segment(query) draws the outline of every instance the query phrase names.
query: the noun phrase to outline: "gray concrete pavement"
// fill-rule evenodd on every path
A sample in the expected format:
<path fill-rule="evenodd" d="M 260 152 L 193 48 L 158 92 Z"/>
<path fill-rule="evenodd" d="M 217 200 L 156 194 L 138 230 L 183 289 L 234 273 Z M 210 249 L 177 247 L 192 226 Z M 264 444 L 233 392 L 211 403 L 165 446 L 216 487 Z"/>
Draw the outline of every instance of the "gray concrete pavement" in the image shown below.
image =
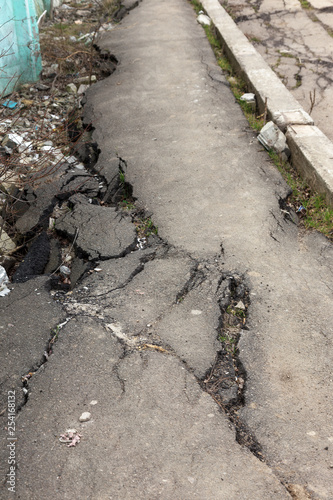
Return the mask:
<path fill-rule="evenodd" d="M 332 402 L 332 246 L 323 236 L 300 232 L 295 213 L 286 214 L 284 201 L 289 189 L 258 144 L 217 65 L 202 28 L 197 23 L 191 6 L 185 1 L 143 0 L 116 29 L 103 37 L 99 44 L 117 56 L 119 67 L 111 77 L 95 85 L 88 94 L 85 120 L 94 122 L 94 135 L 102 152 L 97 167 L 110 183 L 114 180 L 115 158 L 119 158 L 140 205 L 151 213 L 160 237 L 150 237 L 148 248 L 134 251 L 131 247 L 133 227 L 129 217 L 115 218 L 111 207 L 92 207 L 89 231 L 85 231 L 79 247 L 100 270 L 81 281 L 74 290 L 62 298 L 63 310 L 51 310 L 61 322 L 65 316 L 71 320 L 62 328 L 52 356 L 29 381 L 29 398 L 17 416 L 17 498 L 28 500 L 53 498 L 114 499 L 242 499 L 257 500 L 293 498 L 333 499 Z M 110 246 L 117 240 L 117 252 L 96 257 L 96 228 L 92 222 L 96 210 L 99 222 L 112 213 L 108 226 Z M 69 236 L 87 219 L 87 206 L 75 197 L 73 210 L 61 230 Z M 59 441 L 59 436 L 74 427 L 82 440 L 72 449 Z M 226 369 L 233 343 L 222 339 L 239 337 L 239 357 Z M 221 406 L 225 391 L 233 392 L 228 413 Z M 241 299 L 248 318 L 245 324 L 235 304 Z M 1 496 L 14 499 L 3 482 Z M 84 411 L 92 413 L 88 422 L 78 421 Z M 206 390 L 210 379 L 216 380 L 216 390 Z M 1 464 L 5 464 L 7 450 L 1 450 Z M 119 238 L 120 225 L 129 238 Z M 232 384 L 224 389 L 226 379 Z"/>

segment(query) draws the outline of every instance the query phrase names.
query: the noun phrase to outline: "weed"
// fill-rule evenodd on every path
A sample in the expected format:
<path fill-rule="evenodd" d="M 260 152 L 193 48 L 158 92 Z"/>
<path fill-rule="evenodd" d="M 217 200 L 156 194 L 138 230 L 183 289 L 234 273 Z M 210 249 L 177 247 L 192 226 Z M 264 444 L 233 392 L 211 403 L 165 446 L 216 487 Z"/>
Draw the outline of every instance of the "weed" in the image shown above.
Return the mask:
<path fill-rule="evenodd" d="M 226 333 L 227 334 L 222 334 L 218 337 L 221 343 L 223 344 L 226 351 L 234 357 L 237 353 L 237 344 L 238 338 Z"/>
<path fill-rule="evenodd" d="M 299 88 L 302 84 L 302 76 L 298 73 L 297 72 L 294 76 L 294 78 L 296 82 L 296 85 L 292 88 L 296 89 Z"/>
<path fill-rule="evenodd" d="M 308 229 L 315 229 L 319 231 L 329 238 L 333 240 L 333 209 L 327 206 L 324 196 L 321 195 L 313 191 L 290 163 L 282 161 L 276 153 L 270 150 L 269 155 L 288 184 L 291 187 L 292 191 L 289 201 L 293 206 L 296 211 L 302 206 L 305 208 L 305 214 L 300 217 L 301 224 Z"/>
<path fill-rule="evenodd" d="M 147 237 L 153 234 L 157 235 L 158 233 L 158 227 L 154 225 L 150 217 L 145 217 L 147 218 L 136 218 L 134 221 L 135 226 L 137 231 L 138 237 L 142 238 Z"/>
<path fill-rule="evenodd" d="M 302 8 L 307 10 L 311 10 L 312 8 L 311 4 L 306 0 L 299 0 L 300 3 Z"/>
<path fill-rule="evenodd" d="M 240 99 L 243 94 L 247 91 L 247 85 L 240 77 L 234 74 L 232 67 L 228 59 L 224 56 L 222 46 L 216 35 L 215 28 L 213 25 L 203 27 L 204 28 L 208 39 L 214 51 L 217 61 L 217 62 L 221 69 L 231 77 L 229 80 L 230 87 L 237 101 L 241 107 L 249 123 L 250 127 L 257 131 L 260 131 L 264 124 L 263 118 L 257 117 L 254 112 L 251 105 Z"/>
<path fill-rule="evenodd" d="M 135 205 L 132 201 L 126 200 L 122 200 L 120 203 L 121 208 L 122 208 L 126 210 L 131 211 L 135 209 Z"/>
<path fill-rule="evenodd" d="M 296 58 L 296 56 L 288 52 L 280 51 L 279 49 L 278 53 L 279 53 L 281 57 L 290 58 Z"/>
<path fill-rule="evenodd" d="M 226 312 L 229 314 L 233 314 L 231 315 L 235 316 L 239 318 L 246 318 L 245 311 L 236 307 L 234 309 L 232 306 L 228 306 Z"/>
<path fill-rule="evenodd" d="M 253 35 L 247 34 L 246 35 L 246 36 L 251 43 L 261 43 L 262 41 L 261 39 Z"/>
<path fill-rule="evenodd" d="M 95 1 L 99 7 L 100 11 L 104 16 L 108 17 L 112 17 L 112 16 L 115 12 L 119 6 L 120 3 L 119 0 L 95 0 Z"/>
<path fill-rule="evenodd" d="M 125 175 L 123 171 L 121 170 L 119 170 L 119 181 L 122 186 L 126 185 L 125 184 Z"/>
<path fill-rule="evenodd" d="M 193 5 L 194 9 L 197 14 L 202 10 L 202 6 L 200 2 L 197 0 L 192 0 L 191 3 Z"/>

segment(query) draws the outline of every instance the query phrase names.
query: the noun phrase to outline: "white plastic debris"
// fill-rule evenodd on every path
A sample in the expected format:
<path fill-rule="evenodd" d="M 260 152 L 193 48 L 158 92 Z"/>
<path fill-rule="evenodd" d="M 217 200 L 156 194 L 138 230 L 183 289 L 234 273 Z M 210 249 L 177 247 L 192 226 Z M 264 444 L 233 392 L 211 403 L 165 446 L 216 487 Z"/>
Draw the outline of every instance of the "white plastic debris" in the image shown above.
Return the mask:
<path fill-rule="evenodd" d="M 75 156 L 74 156 L 70 156 L 68 157 L 64 157 L 64 160 L 68 162 L 66 163 L 73 164 L 77 162 L 77 160 Z"/>
<path fill-rule="evenodd" d="M 201 25 L 206 26 L 210 26 L 211 22 L 211 19 L 206 15 L 202 13 L 198 15 L 197 20 Z"/>
<path fill-rule="evenodd" d="M 9 283 L 9 279 L 6 271 L 4 267 L 0 265 L 0 296 L 4 296 L 10 293 L 10 290 L 7 286 L 8 281 Z"/>
<path fill-rule="evenodd" d="M 279 128 L 271 120 L 262 128 L 258 137 L 259 142 L 268 150 L 273 150 L 277 153 L 281 155 L 282 159 L 285 161 L 290 157 L 290 151 L 286 142 L 286 138 Z"/>
<path fill-rule="evenodd" d="M 71 269 L 66 266 L 62 265 L 59 270 L 62 275 L 67 277 L 68 276 L 71 274 Z"/>
<path fill-rule="evenodd" d="M 253 111 L 255 111 L 256 107 L 256 98 L 254 93 L 244 93 L 240 98 L 240 99 L 250 105 Z"/>
<path fill-rule="evenodd" d="M 139 248 L 141 250 L 145 249 L 147 245 L 147 241 L 146 237 L 140 238 L 138 236 L 137 240 L 138 244 L 137 242 L 137 248 Z"/>

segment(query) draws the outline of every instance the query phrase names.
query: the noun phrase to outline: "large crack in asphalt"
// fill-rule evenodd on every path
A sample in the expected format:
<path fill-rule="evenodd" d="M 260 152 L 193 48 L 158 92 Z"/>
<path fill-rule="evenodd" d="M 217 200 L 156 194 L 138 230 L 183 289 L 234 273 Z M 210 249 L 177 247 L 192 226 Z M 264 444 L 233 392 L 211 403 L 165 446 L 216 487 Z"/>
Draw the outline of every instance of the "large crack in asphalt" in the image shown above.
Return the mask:
<path fill-rule="evenodd" d="M 235 270 L 228 272 L 222 271 L 220 262 L 207 262 L 193 258 L 172 247 L 158 237 L 149 237 L 147 246 L 143 251 L 137 248 L 136 238 L 122 251 L 113 255 L 102 254 L 90 249 L 86 242 L 77 244 L 76 248 L 81 257 L 89 259 L 94 266 L 102 265 L 110 265 L 113 271 L 122 267 L 115 286 L 108 284 L 110 276 L 108 271 L 104 277 L 99 271 L 84 277 L 69 295 L 64 292 L 58 292 L 56 298 L 63 306 L 68 318 L 53 329 L 39 361 L 34 364 L 28 372 L 22 375 L 23 402 L 18 408 L 18 412 L 22 412 L 29 401 L 30 384 L 33 384 L 35 375 L 41 374 L 50 356 L 55 356 L 53 346 L 58 339 L 61 328 L 72 319 L 85 317 L 96 321 L 122 345 L 122 353 L 113 367 L 113 372 L 120 385 L 122 393 L 126 393 L 126 382 L 120 374 L 120 368 L 125 359 L 134 352 L 153 351 L 161 355 L 168 355 L 176 358 L 190 374 L 194 375 L 201 389 L 209 395 L 228 418 L 234 427 L 236 440 L 239 444 L 248 448 L 255 457 L 266 463 L 261 447 L 256 438 L 236 412 L 245 404 L 246 384 L 246 372 L 238 357 L 238 342 L 243 330 L 247 329 L 246 322 L 247 312 L 250 305 L 249 294 L 249 286 L 244 276 Z M 175 308 L 180 307 L 191 293 L 200 289 L 204 283 L 215 277 L 216 284 L 214 300 L 220 312 L 216 334 L 219 345 L 215 358 L 202 377 L 198 375 L 192 363 L 177 351 L 177 347 L 163 338 L 163 334 L 154 332 L 157 327 Z M 150 323 L 142 322 L 137 330 L 133 324 L 122 326 L 126 314 L 117 318 L 117 307 L 125 301 L 125 309 L 129 304 L 128 291 L 139 276 L 144 280 L 148 265 L 176 260 L 187 261 L 188 270 L 186 278 L 180 286 L 178 282 L 171 295 L 157 310 Z M 88 194 L 72 197 L 72 210 L 63 216 L 72 219 L 77 207 L 85 207 L 85 224 L 92 223 L 95 207 L 84 200 Z M 80 218 L 65 229 L 60 223 L 56 229 L 59 235 L 64 235 L 73 241 L 77 230 L 81 230 Z M 283 199 L 279 207 L 286 212 L 285 218 L 291 218 Z M 132 225 L 131 233 L 136 234 L 133 222 L 126 216 L 126 225 Z M 277 226 L 283 229 L 276 216 L 271 214 Z M 123 159 L 119 159 L 119 166 L 127 165 Z M 146 294 L 145 288 L 137 290 L 139 294 Z M 107 211 L 109 207 L 100 207 L 102 211 Z M 223 246 L 221 242 L 221 255 L 223 255 Z M 114 226 L 108 236 L 115 231 Z M 194 314 L 202 312 L 194 310 Z"/>

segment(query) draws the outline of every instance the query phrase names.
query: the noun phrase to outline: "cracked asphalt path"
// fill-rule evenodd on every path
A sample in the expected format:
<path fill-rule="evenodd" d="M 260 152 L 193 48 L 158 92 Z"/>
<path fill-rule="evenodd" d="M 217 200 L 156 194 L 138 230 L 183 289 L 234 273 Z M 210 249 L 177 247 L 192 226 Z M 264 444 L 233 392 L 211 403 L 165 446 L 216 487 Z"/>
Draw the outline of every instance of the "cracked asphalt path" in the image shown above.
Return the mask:
<path fill-rule="evenodd" d="M 17 499 L 69 498 L 101 499 L 242 499 L 333 498 L 332 377 L 332 245 L 320 235 L 300 232 L 295 215 L 281 210 L 289 189 L 257 143 L 214 60 L 213 54 L 191 7 L 185 0 L 144 1 L 114 30 L 99 42 L 121 61 L 115 74 L 94 86 L 89 93 L 85 119 L 95 124 L 94 136 L 102 153 L 97 164 L 106 179 L 114 176 L 114 160 L 117 156 L 126 162 L 126 180 L 132 184 L 135 198 L 151 213 L 160 237 L 150 237 L 147 249 L 134 251 L 130 244 L 133 236 L 130 218 L 114 218 L 114 210 L 98 208 L 98 222 L 108 215 L 110 247 L 116 242 L 116 253 L 108 250 L 104 260 L 98 262 L 103 250 L 96 245 L 96 227 L 84 232 L 79 245 L 102 270 L 85 278 L 59 303 L 49 304 L 50 329 L 67 317 L 47 362 L 41 363 L 47 335 L 43 337 L 36 372 L 28 382 L 29 396 L 17 416 Z M 247 315 L 247 323 L 238 322 L 239 356 L 234 366 L 219 368 L 218 380 L 233 377 L 226 406 L 234 408 L 231 422 L 217 394 L 204 391 L 219 359 L 227 358 L 231 346 L 217 339 L 236 330 L 236 325 L 227 325 L 226 317 L 235 300 L 241 298 Z M 67 218 L 68 227 L 60 229 L 74 233 L 81 220 L 93 224 L 84 204 L 76 198 L 73 212 Z M 72 449 L 59 442 L 59 436 L 72 427 L 82 435 L 81 442 Z M 30 319 L 30 329 L 39 323 L 38 315 L 22 302 L 20 314 Z M 240 428 L 256 441 L 249 448 L 241 444 Z M 13 377 L 25 369 L 24 360 L 10 368 Z M 1 453 L 1 472 L 7 474 L 5 444 Z M 90 411 L 92 419 L 83 423 L 78 420 L 82 412 Z M 123 242 L 115 224 L 126 225 Z M 8 492 L 4 479 L 2 497 L 16 498 Z M 108 238 L 104 224 L 101 239 Z M 28 284 L 15 284 L 19 291 Z"/>

